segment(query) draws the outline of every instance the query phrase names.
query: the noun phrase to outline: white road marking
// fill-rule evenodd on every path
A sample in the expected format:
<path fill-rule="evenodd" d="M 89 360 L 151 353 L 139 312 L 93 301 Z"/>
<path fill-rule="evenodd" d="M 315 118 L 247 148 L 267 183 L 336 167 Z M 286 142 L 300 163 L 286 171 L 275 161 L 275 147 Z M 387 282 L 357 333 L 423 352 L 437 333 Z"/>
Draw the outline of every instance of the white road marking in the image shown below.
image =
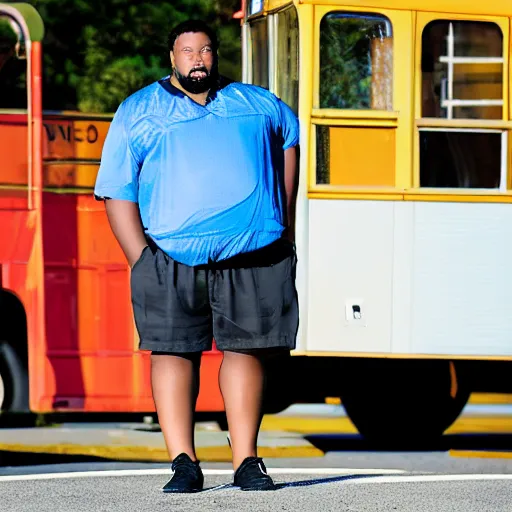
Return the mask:
<path fill-rule="evenodd" d="M 394 477 L 379 476 L 360 479 L 356 479 L 343 481 L 344 484 L 389 483 L 409 483 L 442 482 L 465 481 L 498 480 L 512 480 L 512 474 L 445 474 L 443 475 L 398 475 Z"/>
<path fill-rule="evenodd" d="M 170 469 L 134 469 L 132 470 L 115 470 L 72 472 L 60 473 L 17 475 L 8 475 L 0 476 L 0 482 L 61 479 L 78 478 L 105 477 L 144 476 L 169 476 L 172 474 Z M 269 474 L 329 475 L 340 476 L 346 475 L 371 474 L 379 475 L 386 474 L 402 474 L 406 472 L 402 470 L 379 469 L 325 468 L 266 468 Z M 233 475 L 233 471 L 228 469 L 203 469 L 203 475 L 209 476 Z"/>
<path fill-rule="evenodd" d="M 352 476 L 356 478 L 344 480 L 342 485 L 396 483 L 452 482 L 457 481 L 511 480 L 512 474 L 464 474 L 404 475 L 405 471 L 401 470 L 379 469 L 374 468 L 370 469 L 326 468 L 268 468 L 268 474 L 289 474 L 345 476 Z M 142 476 L 169 476 L 171 471 L 164 469 L 148 469 L 144 470 L 113 470 L 43 474 L 21 475 L 10 475 L 0 476 L 0 482 L 61 479 L 80 478 L 107 477 Z M 233 475 L 233 470 L 213 469 L 205 469 L 202 473 L 207 476 Z M 364 478 L 357 478 L 358 475 L 376 475 Z M 395 476 L 378 476 L 385 474 Z"/>

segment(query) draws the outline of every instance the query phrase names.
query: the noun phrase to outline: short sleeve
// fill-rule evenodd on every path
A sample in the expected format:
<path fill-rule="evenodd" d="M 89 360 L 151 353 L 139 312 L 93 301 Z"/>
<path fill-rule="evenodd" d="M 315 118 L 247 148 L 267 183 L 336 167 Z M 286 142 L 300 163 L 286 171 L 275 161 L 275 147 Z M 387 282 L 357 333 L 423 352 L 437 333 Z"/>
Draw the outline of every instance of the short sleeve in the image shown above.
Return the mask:
<path fill-rule="evenodd" d="M 105 198 L 126 200 L 134 202 L 138 202 L 138 181 L 140 166 L 131 149 L 125 122 L 124 104 L 121 104 L 114 116 L 106 137 L 102 151 L 100 166 L 97 177 L 94 190 L 95 197 L 100 200 Z"/>
<path fill-rule="evenodd" d="M 299 121 L 296 115 L 288 105 L 280 99 L 276 98 L 279 111 L 279 128 L 283 141 L 283 151 L 299 144 L 300 136 Z"/>

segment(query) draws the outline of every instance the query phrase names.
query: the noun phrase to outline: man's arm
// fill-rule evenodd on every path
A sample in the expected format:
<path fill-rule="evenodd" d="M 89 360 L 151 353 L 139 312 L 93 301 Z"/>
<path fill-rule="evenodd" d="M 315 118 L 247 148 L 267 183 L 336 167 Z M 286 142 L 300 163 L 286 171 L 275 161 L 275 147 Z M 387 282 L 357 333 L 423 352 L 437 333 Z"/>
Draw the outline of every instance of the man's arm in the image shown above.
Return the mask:
<path fill-rule="evenodd" d="M 285 150 L 284 155 L 284 168 L 285 186 L 287 209 L 287 223 L 286 236 L 290 241 L 295 242 L 295 223 L 296 201 L 299 172 L 299 146 L 294 146 Z"/>
<path fill-rule="evenodd" d="M 112 199 L 106 199 L 105 204 L 108 219 L 112 230 L 125 255 L 125 256 L 131 268 L 139 258 L 144 247 L 148 245 L 140 218 L 140 214 L 138 204 L 131 201 Z"/>

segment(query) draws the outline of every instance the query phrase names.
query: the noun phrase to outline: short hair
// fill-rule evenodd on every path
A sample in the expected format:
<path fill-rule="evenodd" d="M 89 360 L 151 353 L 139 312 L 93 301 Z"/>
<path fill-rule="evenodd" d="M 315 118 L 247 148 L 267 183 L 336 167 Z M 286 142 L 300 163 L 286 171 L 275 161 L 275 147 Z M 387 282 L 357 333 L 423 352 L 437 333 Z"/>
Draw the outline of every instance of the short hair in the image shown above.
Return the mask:
<path fill-rule="evenodd" d="M 168 42 L 169 50 L 173 52 L 174 45 L 176 40 L 181 34 L 188 33 L 205 33 L 209 38 L 211 42 L 213 52 L 216 53 L 219 45 L 217 37 L 214 30 L 205 22 L 201 20 L 190 19 L 177 25 L 177 26 L 172 29 L 168 36 Z"/>

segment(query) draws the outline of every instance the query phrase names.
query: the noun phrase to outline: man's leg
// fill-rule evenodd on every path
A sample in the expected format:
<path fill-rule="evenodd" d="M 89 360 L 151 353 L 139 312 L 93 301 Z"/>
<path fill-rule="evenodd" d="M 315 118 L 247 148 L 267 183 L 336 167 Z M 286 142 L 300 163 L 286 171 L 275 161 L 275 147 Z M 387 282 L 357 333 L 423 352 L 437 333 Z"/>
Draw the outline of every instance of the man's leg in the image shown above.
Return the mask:
<path fill-rule="evenodd" d="M 236 471 L 245 458 L 257 456 L 257 439 L 262 417 L 261 412 L 264 383 L 264 369 L 262 356 L 263 352 L 255 351 L 251 353 L 245 352 L 239 352 L 225 351 L 219 375 L 219 383 L 225 406 L 229 428 L 231 446 L 233 454 L 233 466 Z"/>
<path fill-rule="evenodd" d="M 157 411 L 159 422 L 171 460 L 180 454 L 185 452 L 194 462 L 196 459 L 194 437 L 194 415 L 196 402 L 199 390 L 199 372 L 201 356 L 201 352 L 184 354 L 172 354 L 152 353 L 151 358 L 151 373 L 153 397 Z"/>
<path fill-rule="evenodd" d="M 294 348 L 298 324 L 298 306 L 295 285 L 295 257 L 293 249 L 287 242 L 280 242 L 259 250 L 238 256 L 225 263 L 226 268 L 213 273 L 210 302 L 213 314 L 213 331 L 217 346 L 224 354 L 219 380 L 227 416 L 235 472 L 234 483 L 245 490 L 266 490 L 275 489 L 275 485 L 267 474 L 262 460 L 257 455 L 257 440 L 261 422 L 264 389 L 268 358 Z"/>

